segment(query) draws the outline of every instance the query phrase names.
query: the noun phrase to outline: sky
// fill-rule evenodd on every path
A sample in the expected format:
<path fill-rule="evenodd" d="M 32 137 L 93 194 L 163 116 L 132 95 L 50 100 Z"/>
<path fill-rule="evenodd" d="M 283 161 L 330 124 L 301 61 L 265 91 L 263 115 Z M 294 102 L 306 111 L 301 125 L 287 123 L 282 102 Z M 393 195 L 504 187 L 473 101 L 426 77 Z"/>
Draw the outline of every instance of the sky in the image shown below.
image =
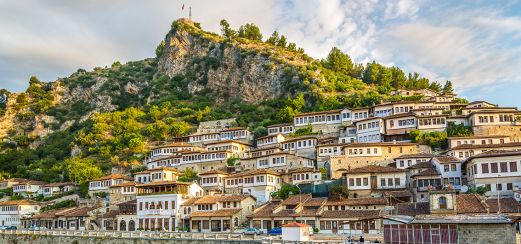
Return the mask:
<path fill-rule="evenodd" d="M 98 66 L 109 66 L 116 60 L 123 62 L 153 57 L 156 45 L 164 38 L 173 20 L 188 16 L 188 10 L 191 6 L 193 20 L 200 23 L 204 29 L 219 33 L 219 21 L 226 18 L 234 29 L 245 23 L 256 23 L 266 39 L 275 30 L 305 49 L 306 53 L 317 59 L 326 57 L 331 48 L 336 46 L 349 55 L 355 62 L 364 63 L 374 60 L 385 65 L 395 65 L 407 72 L 417 72 L 426 77 L 443 83 L 447 80 L 452 80 L 457 93 L 470 100 L 486 100 L 502 106 L 521 106 L 521 40 L 521 1 L 427 1 L 399 0 L 391 1 L 369 0 L 191 0 L 157 0 L 139 1 L 135 0 L 87 1 L 29 0 L 0 0 L 0 80 L 0 87 L 16 92 L 24 91 L 28 85 L 29 77 L 33 75 L 44 81 L 52 81 L 69 75 L 79 68 L 90 70 Z"/>

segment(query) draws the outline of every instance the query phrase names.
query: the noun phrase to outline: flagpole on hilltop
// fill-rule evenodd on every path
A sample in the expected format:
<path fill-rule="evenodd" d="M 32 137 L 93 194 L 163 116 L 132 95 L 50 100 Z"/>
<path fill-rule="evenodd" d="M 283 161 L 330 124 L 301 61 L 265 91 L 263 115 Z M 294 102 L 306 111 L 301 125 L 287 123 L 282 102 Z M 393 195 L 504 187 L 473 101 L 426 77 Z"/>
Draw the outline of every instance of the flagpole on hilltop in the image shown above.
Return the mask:
<path fill-rule="evenodd" d="M 192 19 L 191 6 L 189 8 L 189 19 L 191 22 Z"/>

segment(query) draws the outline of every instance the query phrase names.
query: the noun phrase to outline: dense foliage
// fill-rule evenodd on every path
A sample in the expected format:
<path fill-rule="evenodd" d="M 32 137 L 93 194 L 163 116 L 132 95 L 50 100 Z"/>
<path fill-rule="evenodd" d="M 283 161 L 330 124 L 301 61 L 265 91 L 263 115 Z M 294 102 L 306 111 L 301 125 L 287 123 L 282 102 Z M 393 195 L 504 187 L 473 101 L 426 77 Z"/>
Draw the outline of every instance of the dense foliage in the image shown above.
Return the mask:
<path fill-rule="evenodd" d="M 208 71 L 226 64 L 222 56 L 193 57 L 185 72 L 171 77 L 157 72 L 157 60 L 164 53 L 165 40 L 161 41 L 156 50 L 156 58 L 122 64 L 116 60 L 110 67 L 98 68 L 88 72 L 82 68 L 55 83 L 43 83 L 35 77 L 30 78 L 28 89 L 16 97 L 14 109 L 25 131 L 13 131 L 5 142 L 0 145 L 0 177 L 21 177 L 52 182 L 68 180 L 84 183 L 89 180 L 108 173 L 113 166 L 134 167 L 142 160 L 151 147 L 165 140 L 190 133 L 199 122 L 236 117 L 238 126 L 248 127 L 256 138 L 267 134 L 266 126 L 273 124 L 291 122 L 296 113 L 352 107 L 369 106 L 385 101 L 420 100 L 420 96 L 406 97 L 390 94 L 395 89 L 418 89 L 427 88 L 442 92 L 452 92 L 452 83 L 448 80 L 443 87 L 437 82 L 432 82 L 416 73 L 407 74 L 397 67 L 387 67 L 373 61 L 364 65 L 357 63 L 335 46 L 324 60 L 315 60 L 306 55 L 303 49 L 288 41 L 286 37 L 275 32 L 264 41 L 259 27 L 252 23 L 243 25 L 234 31 L 226 20 L 221 20 L 221 36 L 201 30 L 199 24 L 187 25 L 177 21 L 173 23 L 171 33 L 180 28 L 184 28 L 192 34 L 208 39 L 211 43 L 207 48 L 211 49 L 217 46 L 237 45 L 244 49 L 241 53 L 242 58 L 252 55 L 266 55 L 270 61 L 265 68 L 269 69 L 275 65 L 283 66 L 283 91 L 289 96 L 261 101 L 254 104 L 206 89 L 193 92 L 189 91 L 189 84 L 194 83 L 204 86 L 208 80 Z M 63 95 L 54 86 L 64 87 L 69 91 L 99 86 L 99 92 L 91 96 L 105 96 L 110 98 L 106 108 L 102 108 L 85 98 L 61 103 L 55 98 Z M 55 131 L 42 138 L 32 136 L 24 132 L 31 130 L 37 115 L 47 115 L 55 118 L 44 128 Z M 415 140 L 443 147 L 442 139 L 444 134 L 414 135 Z M 195 179 L 197 173 L 187 170 L 181 179 L 188 181 Z M 294 136 L 310 134 L 309 128 L 295 133 Z M 448 131 L 450 135 L 467 133 L 458 128 L 453 129 L 458 132 Z M 146 84 L 143 89 L 136 92 L 133 88 L 137 84 Z M 0 117 L 5 113 L 5 103 L 0 102 Z M 4 90 L 0 90 L 0 94 L 9 94 Z"/>

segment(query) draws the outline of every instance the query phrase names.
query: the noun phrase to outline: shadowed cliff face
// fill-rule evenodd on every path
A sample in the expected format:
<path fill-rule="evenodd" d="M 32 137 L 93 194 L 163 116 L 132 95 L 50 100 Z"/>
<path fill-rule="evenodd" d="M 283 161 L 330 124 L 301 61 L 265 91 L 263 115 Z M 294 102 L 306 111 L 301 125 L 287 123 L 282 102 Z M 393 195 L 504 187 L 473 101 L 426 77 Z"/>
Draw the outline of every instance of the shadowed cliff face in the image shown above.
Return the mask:
<path fill-rule="evenodd" d="M 214 34 L 204 32 L 193 25 L 193 23 L 185 20 L 181 20 L 174 23 L 173 29 L 166 37 L 164 50 L 158 60 L 158 75 L 163 74 L 172 77 L 181 75 L 188 79 L 188 92 L 193 93 L 206 89 L 219 98 L 229 99 L 239 98 L 247 102 L 256 103 L 269 98 L 283 97 L 290 94 L 284 86 L 288 81 L 299 82 L 298 77 L 287 73 L 290 73 L 286 70 L 295 66 L 284 62 L 273 47 L 269 48 L 265 44 L 247 40 L 225 40 L 221 37 Z"/>

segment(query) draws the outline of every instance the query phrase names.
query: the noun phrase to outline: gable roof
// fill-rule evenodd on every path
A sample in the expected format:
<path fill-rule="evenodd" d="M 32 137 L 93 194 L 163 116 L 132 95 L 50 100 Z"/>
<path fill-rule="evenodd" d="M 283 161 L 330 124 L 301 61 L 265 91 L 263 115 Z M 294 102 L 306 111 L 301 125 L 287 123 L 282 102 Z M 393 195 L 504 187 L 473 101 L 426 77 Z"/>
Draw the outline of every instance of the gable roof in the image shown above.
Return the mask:
<path fill-rule="evenodd" d="M 239 202 L 245 199 L 250 197 L 254 199 L 255 199 L 253 196 L 249 195 L 211 195 L 209 196 L 204 196 L 196 200 L 193 204 L 213 204 L 219 202 Z"/>
<path fill-rule="evenodd" d="M 357 168 L 345 170 L 345 169 L 341 171 L 344 171 L 343 174 L 351 174 L 370 173 L 397 173 L 406 172 L 406 170 L 392 167 L 388 167 L 375 165 L 367 165 L 369 166 L 365 166 Z"/>
<path fill-rule="evenodd" d="M 430 158 L 434 157 L 434 155 L 430 153 L 418 153 L 414 154 L 405 154 L 400 156 L 394 159 L 400 159 L 417 158 Z"/>
<path fill-rule="evenodd" d="M 120 179 L 129 180 L 133 180 L 133 178 L 129 176 L 121 174 L 113 174 L 106 176 L 96 179 L 90 181 L 90 182 L 95 181 L 107 180 L 114 179 Z"/>

